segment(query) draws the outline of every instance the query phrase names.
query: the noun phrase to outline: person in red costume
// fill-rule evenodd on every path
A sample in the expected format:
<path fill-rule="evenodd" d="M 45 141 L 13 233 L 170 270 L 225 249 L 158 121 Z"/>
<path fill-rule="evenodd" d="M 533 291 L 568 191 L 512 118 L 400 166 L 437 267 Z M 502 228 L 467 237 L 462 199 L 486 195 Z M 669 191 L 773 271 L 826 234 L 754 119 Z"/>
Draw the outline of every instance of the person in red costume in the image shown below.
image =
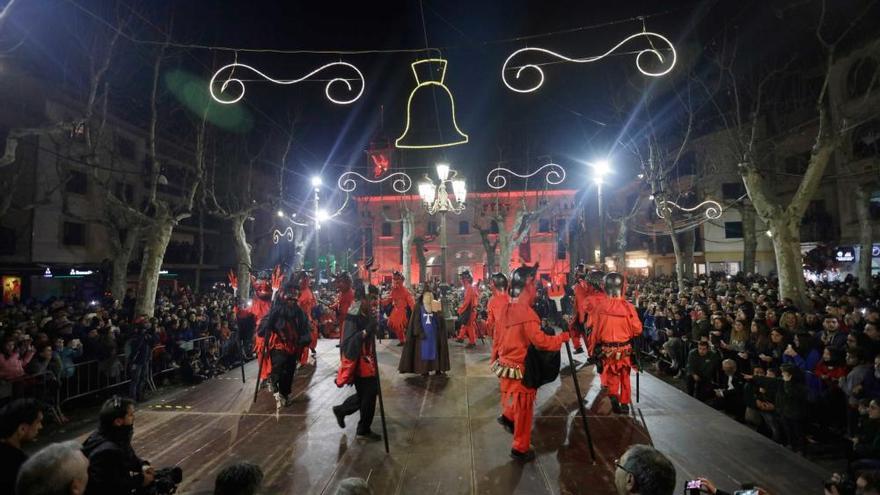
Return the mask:
<path fill-rule="evenodd" d="M 371 430 L 379 387 L 377 368 L 374 360 L 375 354 L 374 344 L 377 325 L 373 304 L 378 295 L 378 288 L 371 285 L 368 291 L 364 289 L 363 284 L 358 284 L 357 297 L 349 307 L 346 315 L 341 343 L 340 364 L 335 383 L 340 388 L 346 385 L 354 385 L 356 393 L 346 398 L 343 403 L 332 408 L 339 427 L 345 429 L 345 417 L 359 411 L 360 416 L 356 432 L 357 437 L 371 441 L 381 440 L 382 436 Z"/>
<path fill-rule="evenodd" d="M 298 359 L 304 349 L 308 349 L 311 337 L 308 319 L 298 304 L 298 285 L 291 281 L 286 285 L 270 311 L 261 321 L 257 333 L 267 351 L 265 352 L 271 364 L 271 371 L 269 377 L 278 409 L 291 403 L 290 393 Z"/>
<path fill-rule="evenodd" d="M 584 307 L 586 300 L 590 293 L 586 279 L 586 275 L 583 264 L 579 264 L 575 272 L 575 283 L 573 287 L 574 299 L 572 307 L 572 312 L 569 329 L 571 336 L 573 346 L 575 347 L 574 354 L 580 354 L 584 352 L 581 340 L 582 335 L 585 333 L 585 322 L 582 318 L 581 308 Z"/>
<path fill-rule="evenodd" d="M 403 346 L 406 339 L 406 330 L 408 325 L 409 317 L 415 306 L 414 298 L 406 288 L 404 284 L 405 279 L 402 273 L 394 271 L 392 277 L 392 287 L 390 296 L 381 302 L 381 306 L 394 305 L 388 319 L 388 326 L 394 333 L 399 341 L 397 346 Z"/>
<path fill-rule="evenodd" d="M 460 344 L 467 338 L 468 342 L 466 348 L 472 348 L 476 346 L 476 320 L 479 302 L 479 297 L 476 289 L 473 285 L 473 278 L 469 270 L 464 270 L 460 275 L 460 279 L 464 292 L 462 301 L 457 310 L 461 327 L 456 339 Z"/>
<path fill-rule="evenodd" d="M 487 304 L 487 313 L 486 326 L 488 335 L 494 339 L 499 329 L 503 328 L 503 322 L 500 322 L 509 303 L 509 297 L 507 293 L 508 285 L 508 279 L 504 274 L 499 272 L 492 275 L 493 292 Z M 495 345 L 493 339 L 493 357 L 495 350 Z"/>
<path fill-rule="evenodd" d="M 336 318 L 337 329 L 340 340 L 342 340 L 345 321 L 349 308 L 354 300 L 355 296 L 352 286 L 352 280 L 348 272 L 343 271 L 338 274 L 335 279 L 335 285 L 338 292 L 336 302 L 333 306 Z"/>
<path fill-rule="evenodd" d="M 269 312 L 276 294 L 281 287 L 284 278 L 280 266 L 276 265 L 271 275 L 261 271 L 258 277 L 251 275 L 251 284 L 254 291 L 255 297 L 247 303 L 240 302 L 250 294 L 238 294 L 238 281 L 234 272 L 230 271 L 228 275 L 230 283 L 234 290 L 235 296 L 239 298 L 239 304 L 234 308 L 237 315 L 241 317 L 246 317 L 248 313 L 255 317 L 255 325 L 258 329 L 262 320 Z M 256 335 L 254 343 L 254 351 L 260 361 L 260 380 L 265 381 L 271 373 L 271 362 L 264 346 L 264 340 Z"/>
<path fill-rule="evenodd" d="M 304 366 L 308 365 L 310 356 L 316 360 L 316 348 L 318 337 L 317 323 L 313 318 L 313 311 L 317 304 L 317 300 L 310 287 L 310 277 L 308 273 L 304 271 L 299 273 L 298 280 L 299 296 L 297 300 L 299 306 L 302 310 L 308 320 L 311 336 L 311 340 L 309 346 L 303 349 L 300 358 L 300 365 Z"/>
<path fill-rule="evenodd" d="M 614 412 L 619 413 L 628 413 L 631 400 L 630 372 L 633 366 L 631 356 L 633 352 L 631 340 L 642 334 L 642 325 L 634 306 L 624 299 L 624 279 L 621 274 L 613 272 L 604 276 L 604 290 L 608 297 L 590 310 L 590 321 L 593 330 L 588 339 L 588 346 L 591 357 L 597 354 L 602 361 L 602 383 L 608 390 Z"/>
<path fill-rule="evenodd" d="M 496 334 L 496 357 L 491 366 L 492 370 L 500 379 L 502 414 L 497 421 L 514 434 L 510 456 L 523 463 L 535 459 L 535 454 L 530 444 L 533 410 L 537 389 L 527 386 L 523 382 L 526 372 L 526 356 L 530 345 L 540 350 L 558 352 L 563 344 L 570 339 L 568 332 L 550 336 L 542 331 L 539 317 L 532 308 L 536 295 L 535 279 L 537 271 L 536 267 L 523 266 L 516 269 L 511 276 L 509 294 L 511 298 L 504 316 L 504 330 Z"/>

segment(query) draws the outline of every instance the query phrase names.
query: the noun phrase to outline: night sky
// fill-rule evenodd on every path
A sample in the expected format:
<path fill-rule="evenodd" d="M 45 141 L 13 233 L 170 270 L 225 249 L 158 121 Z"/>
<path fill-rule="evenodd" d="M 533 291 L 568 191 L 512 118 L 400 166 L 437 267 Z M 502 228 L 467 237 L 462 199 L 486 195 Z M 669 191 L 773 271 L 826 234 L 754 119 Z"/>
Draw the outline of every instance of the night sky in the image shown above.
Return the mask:
<path fill-rule="evenodd" d="M 811 60 L 810 49 L 797 44 L 816 23 L 819 2 L 747 1 L 663 2 L 503 1 L 424 0 L 368 2 L 252 2 L 207 0 L 124 3 L 120 9 L 105 1 L 36 0 L 21 8 L 11 24 L 29 41 L 16 55 L 65 83 L 78 81 L 78 67 L 84 63 L 82 46 L 70 42 L 71 32 L 79 35 L 108 29 L 101 21 L 134 12 L 126 32 L 138 40 L 163 40 L 173 14 L 173 42 L 240 48 L 324 50 L 379 50 L 420 49 L 435 46 L 449 62 L 445 81 L 455 98 L 459 127 L 470 136 L 469 144 L 437 150 L 398 152 L 399 166 L 412 170 L 446 160 L 471 178 L 471 189 L 480 189 L 487 170 L 502 159 L 507 167 L 523 172 L 552 160 L 574 172 L 566 185 L 577 188 L 584 162 L 610 154 L 620 164 L 632 161 L 613 145 L 644 91 L 654 91 L 659 99 L 692 70 L 699 71 L 701 48 L 720 42 L 725 32 L 740 39 L 744 58 L 756 64 L 802 50 L 804 61 Z M 253 53 L 238 52 L 238 60 L 278 78 L 297 77 L 325 63 L 340 60 L 358 65 L 367 79 L 363 97 L 349 106 L 334 105 L 324 98 L 324 82 L 319 80 L 286 87 L 260 82 L 248 83 L 246 96 L 235 111 L 244 115 L 241 124 L 225 131 L 247 134 L 249 140 L 273 139 L 271 147 L 280 148 L 277 137 L 288 128 L 288 122 L 296 116 L 295 147 L 286 165 L 293 177 L 305 178 L 320 170 L 329 181 L 350 167 L 366 168 L 369 142 L 395 139 L 403 129 L 406 99 L 415 84 L 409 64 L 436 52 L 349 55 Z M 526 46 L 541 46 L 574 57 L 597 55 L 643 27 L 637 16 L 645 16 L 645 26 L 672 39 L 679 51 L 679 67 L 663 82 L 654 82 L 636 72 L 634 55 L 625 53 L 591 64 L 554 64 L 545 66 L 545 85 L 533 94 L 516 94 L 503 86 L 499 69 L 510 52 Z M 140 109 L 147 96 L 150 61 L 156 47 L 123 39 L 110 81 L 118 108 Z M 173 48 L 164 72 L 208 81 L 213 70 L 236 59 L 235 51 Z M 838 14 L 860 1 L 833 2 Z M 622 53 L 646 47 L 643 41 L 621 47 Z M 329 71 L 317 79 L 349 74 Z"/>

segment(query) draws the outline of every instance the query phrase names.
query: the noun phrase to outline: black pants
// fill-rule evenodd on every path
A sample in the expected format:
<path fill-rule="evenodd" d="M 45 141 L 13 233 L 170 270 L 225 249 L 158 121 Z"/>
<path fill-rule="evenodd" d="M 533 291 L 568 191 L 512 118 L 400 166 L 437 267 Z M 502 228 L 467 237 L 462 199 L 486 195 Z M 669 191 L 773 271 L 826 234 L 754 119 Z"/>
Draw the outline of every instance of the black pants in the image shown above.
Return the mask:
<path fill-rule="evenodd" d="M 356 393 L 346 398 L 342 404 L 338 406 L 338 410 L 346 417 L 360 410 L 360 419 L 358 423 L 357 430 L 357 434 L 365 434 L 371 432 L 371 426 L 375 412 L 378 389 L 378 379 L 375 376 L 371 377 L 356 377 L 354 383 Z"/>
<path fill-rule="evenodd" d="M 702 378 L 698 381 L 694 379 L 692 375 L 688 375 L 686 384 L 687 392 L 690 395 L 704 402 L 712 398 L 713 394 L 712 385 Z"/>
<path fill-rule="evenodd" d="M 289 354 L 281 350 L 271 349 L 269 355 L 272 368 L 269 379 L 277 391 L 286 397 L 290 394 L 297 363 L 296 354 Z"/>
<path fill-rule="evenodd" d="M 799 419 L 782 418 L 782 425 L 791 448 L 797 452 L 804 453 L 806 443 L 805 440 L 803 420 Z"/>

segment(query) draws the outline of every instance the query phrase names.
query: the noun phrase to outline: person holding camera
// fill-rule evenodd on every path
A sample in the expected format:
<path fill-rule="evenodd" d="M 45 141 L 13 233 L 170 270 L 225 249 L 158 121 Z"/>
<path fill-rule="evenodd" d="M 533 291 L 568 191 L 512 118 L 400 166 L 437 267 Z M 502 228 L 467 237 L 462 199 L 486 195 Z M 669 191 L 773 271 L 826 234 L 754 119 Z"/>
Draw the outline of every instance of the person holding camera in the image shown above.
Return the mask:
<path fill-rule="evenodd" d="M 171 493 L 174 488 L 183 478 L 180 468 L 156 470 L 146 461 L 138 457 L 131 444 L 134 421 L 134 400 L 114 396 L 103 404 L 99 414 L 99 429 L 90 435 L 83 444 L 83 453 L 89 458 L 88 480 L 85 495 L 114 495 L 126 493 L 147 494 L 156 494 Z"/>

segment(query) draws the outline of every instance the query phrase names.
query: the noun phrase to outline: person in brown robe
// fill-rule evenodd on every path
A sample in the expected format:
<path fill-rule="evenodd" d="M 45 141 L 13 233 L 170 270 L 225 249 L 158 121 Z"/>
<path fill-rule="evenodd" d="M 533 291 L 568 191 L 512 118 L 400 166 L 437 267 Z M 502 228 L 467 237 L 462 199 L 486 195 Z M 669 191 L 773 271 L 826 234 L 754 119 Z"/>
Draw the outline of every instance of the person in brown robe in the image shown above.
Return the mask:
<path fill-rule="evenodd" d="M 447 336 L 440 301 L 435 301 L 431 291 L 427 290 L 418 299 L 408 324 L 406 336 L 398 369 L 400 373 L 415 373 L 426 375 L 433 370 L 439 376 L 450 369 L 450 362 Z"/>

